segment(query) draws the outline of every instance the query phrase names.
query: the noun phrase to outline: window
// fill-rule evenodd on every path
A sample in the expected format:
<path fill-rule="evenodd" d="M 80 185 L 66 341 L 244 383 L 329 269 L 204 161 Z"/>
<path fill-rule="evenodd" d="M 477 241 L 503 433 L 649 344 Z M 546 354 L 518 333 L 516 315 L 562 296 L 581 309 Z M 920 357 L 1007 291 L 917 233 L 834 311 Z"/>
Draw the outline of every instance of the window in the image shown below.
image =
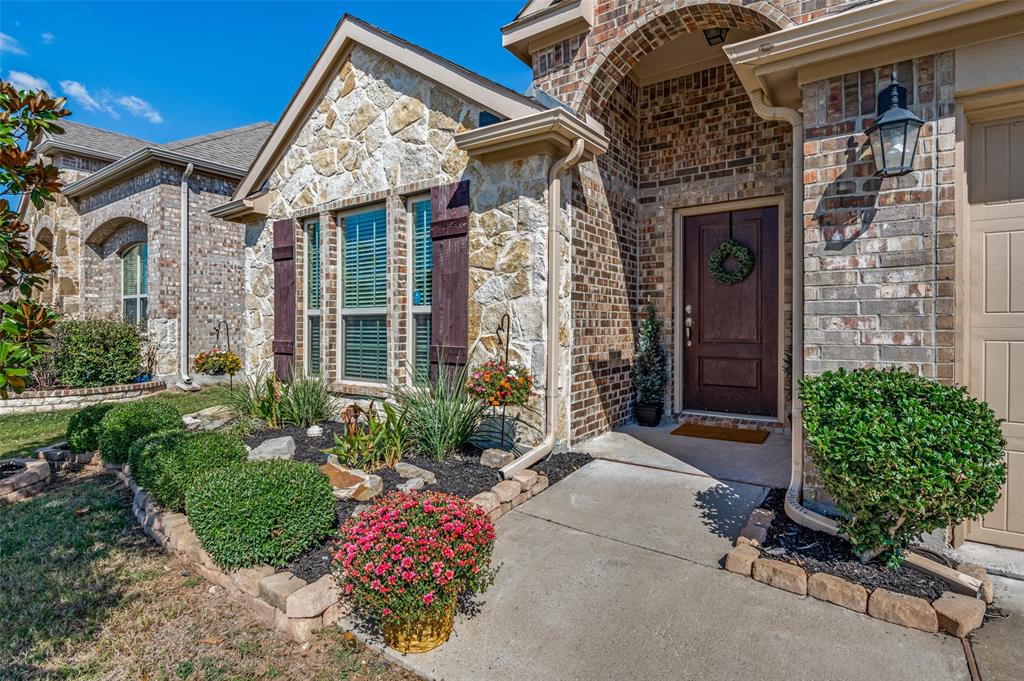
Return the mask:
<path fill-rule="evenodd" d="M 321 261 L 321 234 L 319 222 L 314 221 L 305 223 L 306 283 L 305 309 L 306 331 L 306 367 L 308 375 L 317 376 L 321 371 Z"/>
<path fill-rule="evenodd" d="M 411 200 L 408 211 L 411 221 L 411 251 L 409 269 L 410 275 L 411 339 L 411 351 L 413 371 L 418 375 L 425 375 L 429 370 L 429 349 L 431 334 L 432 274 L 432 247 L 430 230 L 431 216 L 431 202 L 429 198 Z"/>
<path fill-rule="evenodd" d="M 122 292 L 123 316 L 126 321 L 141 325 L 148 319 L 148 284 L 147 243 L 133 245 L 122 253 Z"/>
<path fill-rule="evenodd" d="M 387 244 L 386 213 L 384 208 L 351 213 L 342 217 L 341 272 L 342 288 L 341 313 L 341 378 L 384 382 L 387 374 L 386 289 L 386 266 Z"/>

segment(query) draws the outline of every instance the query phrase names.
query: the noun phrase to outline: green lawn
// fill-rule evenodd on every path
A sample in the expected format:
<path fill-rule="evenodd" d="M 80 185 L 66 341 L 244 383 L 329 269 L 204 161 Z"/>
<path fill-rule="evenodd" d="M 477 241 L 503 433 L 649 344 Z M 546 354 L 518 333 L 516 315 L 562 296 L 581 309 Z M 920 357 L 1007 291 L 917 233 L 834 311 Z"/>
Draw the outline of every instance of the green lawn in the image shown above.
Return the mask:
<path fill-rule="evenodd" d="M 8 681 L 145 679 L 149 681 L 259 681 L 266 679 L 305 681 L 417 681 L 414 675 L 391 665 L 335 628 L 322 630 L 310 646 L 300 646 L 266 627 L 234 597 L 211 585 L 160 549 L 143 534 L 130 511 L 131 495 L 114 476 L 92 473 L 65 475 L 31 500 L 0 508 L 0 679 Z"/>
<path fill-rule="evenodd" d="M 14 457 L 33 457 L 36 449 L 57 440 L 63 439 L 68 421 L 75 410 L 67 411 L 0 417 L 0 459 Z M 171 404 L 182 414 L 194 412 L 204 408 L 225 402 L 229 389 L 224 386 L 209 386 L 196 393 L 187 393 L 174 390 L 167 390 L 146 399 L 161 401 Z"/>

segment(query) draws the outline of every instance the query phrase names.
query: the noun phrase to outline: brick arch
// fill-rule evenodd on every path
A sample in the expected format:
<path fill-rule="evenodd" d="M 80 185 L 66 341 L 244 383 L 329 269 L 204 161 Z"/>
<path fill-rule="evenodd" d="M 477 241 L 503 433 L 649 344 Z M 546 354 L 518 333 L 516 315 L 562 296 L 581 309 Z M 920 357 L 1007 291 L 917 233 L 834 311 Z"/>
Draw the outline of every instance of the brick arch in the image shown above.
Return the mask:
<path fill-rule="evenodd" d="M 106 220 L 90 232 L 86 242 L 102 259 L 114 254 L 119 254 L 129 246 L 148 240 L 148 229 L 145 223 L 134 218 L 122 216 Z"/>
<path fill-rule="evenodd" d="M 575 106 L 579 112 L 595 114 L 604 108 L 609 98 L 623 79 L 643 56 L 684 34 L 709 28 L 740 28 L 763 34 L 794 25 L 793 21 L 767 1 L 751 2 L 747 0 L 723 0 L 711 3 L 700 0 L 672 0 L 660 4 L 642 17 L 621 36 L 602 49 L 589 68 Z"/>

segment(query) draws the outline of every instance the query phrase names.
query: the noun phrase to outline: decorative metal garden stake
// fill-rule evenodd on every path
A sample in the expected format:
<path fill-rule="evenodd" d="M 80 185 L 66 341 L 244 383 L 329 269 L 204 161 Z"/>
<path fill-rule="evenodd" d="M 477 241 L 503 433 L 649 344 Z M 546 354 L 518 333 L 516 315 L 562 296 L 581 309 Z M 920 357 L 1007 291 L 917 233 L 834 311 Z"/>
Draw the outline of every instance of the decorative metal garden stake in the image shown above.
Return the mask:
<path fill-rule="evenodd" d="M 221 325 L 223 325 L 226 339 L 226 347 L 225 351 L 229 353 L 231 352 L 230 339 L 230 331 L 226 320 L 220 319 L 215 325 L 215 347 L 219 348 L 220 330 Z M 229 374 L 229 389 L 233 390 L 233 374 Z"/>
<path fill-rule="evenodd" d="M 503 361 L 505 366 L 508 367 L 508 361 L 510 334 L 510 316 L 506 312 L 503 316 L 495 332 L 500 344 L 503 345 Z M 505 447 L 506 406 L 503 399 L 501 407 L 501 446 Z M 492 406 L 492 412 L 496 410 Z"/>

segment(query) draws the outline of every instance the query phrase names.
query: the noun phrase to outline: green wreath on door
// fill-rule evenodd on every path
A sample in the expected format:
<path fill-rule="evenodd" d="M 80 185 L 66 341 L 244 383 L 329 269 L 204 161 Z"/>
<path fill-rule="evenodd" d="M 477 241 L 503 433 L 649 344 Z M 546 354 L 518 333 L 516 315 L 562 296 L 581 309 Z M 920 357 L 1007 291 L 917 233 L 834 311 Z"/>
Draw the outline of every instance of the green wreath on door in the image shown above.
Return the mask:
<path fill-rule="evenodd" d="M 752 251 L 742 244 L 730 238 L 718 246 L 712 253 L 709 260 L 709 270 L 713 278 L 720 284 L 730 285 L 742 282 L 749 276 L 754 267 L 754 256 Z M 731 270 L 725 269 L 725 262 L 731 258 L 735 261 L 735 267 Z"/>

